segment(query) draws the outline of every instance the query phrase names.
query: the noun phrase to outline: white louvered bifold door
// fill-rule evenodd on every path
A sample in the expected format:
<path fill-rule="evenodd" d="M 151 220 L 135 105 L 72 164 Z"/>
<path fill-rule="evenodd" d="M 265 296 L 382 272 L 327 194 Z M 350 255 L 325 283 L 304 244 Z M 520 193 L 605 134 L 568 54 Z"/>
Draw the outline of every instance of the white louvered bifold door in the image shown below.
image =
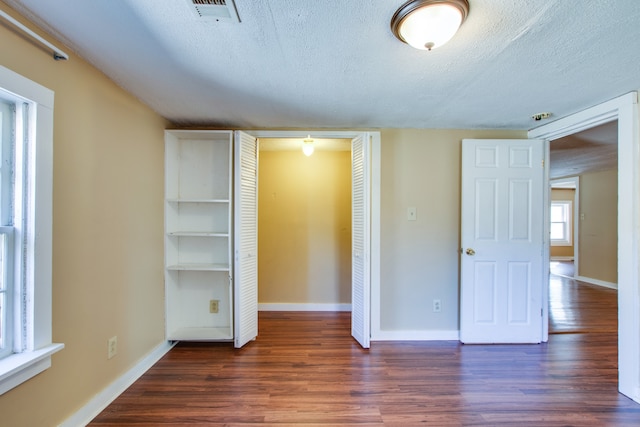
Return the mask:
<path fill-rule="evenodd" d="M 235 152 L 234 179 L 234 290 L 234 344 L 237 349 L 257 337 L 258 331 L 257 262 L 257 174 L 258 162 L 256 138 L 236 130 L 234 141 Z"/>
<path fill-rule="evenodd" d="M 351 334 L 365 348 L 370 348 L 370 234 L 369 230 L 370 224 L 370 201 L 369 134 L 365 133 L 352 140 L 352 320 Z"/>

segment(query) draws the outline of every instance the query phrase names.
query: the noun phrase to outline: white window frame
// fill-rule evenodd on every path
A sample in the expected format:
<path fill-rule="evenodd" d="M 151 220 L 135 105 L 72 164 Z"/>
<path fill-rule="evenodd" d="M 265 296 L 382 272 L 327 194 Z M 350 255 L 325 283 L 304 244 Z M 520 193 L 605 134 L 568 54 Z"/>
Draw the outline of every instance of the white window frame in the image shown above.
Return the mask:
<path fill-rule="evenodd" d="M 550 237 L 550 246 L 573 246 L 572 230 L 573 202 L 569 200 L 552 200 L 550 208 L 552 209 L 554 205 L 555 206 L 562 206 L 565 211 L 565 216 L 566 220 L 564 221 L 566 234 L 565 238 L 559 239 L 554 239 Z M 554 222 L 550 222 L 551 224 Z"/>
<path fill-rule="evenodd" d="M 0 395 L 40 373 L 51 366 L 51 355 L 62 349 L 65 345 L 52 343 L 52 190 L 53 168 L 53 128 L 54 92 L 4 67 L 0 66 L 0 87 L 5 95 L 10 95 L 28 104 L 27 125 L 24 130 L 26 170 L 23 183 L 18 183 L 25 191 L 24 215 L 25 225 L 21 237 L 15 236 L 15 240 L 20 242 L 23 267 L 20 294 L 21 303 L 16 303 L 22 313 L 13 317 L 22 324 L 13 326 L 24 332 L 16 335 L 17 340 L 14 344 L 14 353 L 0 360 Z M 20 149 L 21 144 L 16 144 L 16 150 Z"/>
<path fill-rule="evenodd" d="M 14 149 L 12 141 L 15 130 L 16 117 L 13 100 L 2 97 L 0 101 L 0 139 L 1 143 L 0 164 L 0 277 L 2 283 L 0 287 L 0 336 L 0 359 L 12 354 L 14 349 L 14 330 L 13 326 L 15 281 L 12 255 L 13 251 L 14 218 L 13 207 L 15 200 L 13 189 L 14 157 Z"/>

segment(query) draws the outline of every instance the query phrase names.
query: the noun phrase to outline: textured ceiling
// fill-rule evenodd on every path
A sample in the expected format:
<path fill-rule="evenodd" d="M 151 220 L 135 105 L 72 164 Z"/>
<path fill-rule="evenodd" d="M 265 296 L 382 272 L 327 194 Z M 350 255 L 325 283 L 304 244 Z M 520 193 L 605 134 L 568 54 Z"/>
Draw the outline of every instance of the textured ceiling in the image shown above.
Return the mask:
<path fill-rule="evenodd" d="M 640 0 L 470 0 L 470 15 L 453 40 L 443 47 L 430 52 L 414 50 L 393 37 L 389 28 L 390 17 L 405 0 L 235 0 L 241 23 L 205 21 L 194 16 L 188 0 L 3 0 L 49 31 L 131 93 L 178 126 L 198 125 L 237 128 L 492 128 L 530 129 L 543 123 L 531 120 L 532 114 L 549 110 L 555 119 L 640 88 Z"/>
<path fill-rule="evenodd" d="M 617 169 L 618 153 L 618 143 L 617 120 L 578 133 L 555 140 L 550 143 L 550 179 L 581 175 L 585 173 Z"/>

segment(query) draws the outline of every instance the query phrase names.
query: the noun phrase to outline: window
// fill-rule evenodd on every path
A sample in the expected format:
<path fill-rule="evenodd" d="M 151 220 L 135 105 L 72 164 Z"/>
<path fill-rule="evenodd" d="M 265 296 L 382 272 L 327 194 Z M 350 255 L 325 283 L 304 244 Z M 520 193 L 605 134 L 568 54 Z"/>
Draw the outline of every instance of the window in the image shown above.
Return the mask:
<path fill-rule="evenodd" d="M 52 292 L 52 186 L 53 92 L 5 68 L 0 66 L 0 395 L 50 367 L 52 354 L 62 349 L 64 345 L 52 343 L 51 310 Z"/>
<path fill-rule="evenodd" d="M 550 240 L 552 246 L 572 246 L 572 201 L 552 201 L 551 206 L 550 219 L 551 217 L 550 232 Z"/>

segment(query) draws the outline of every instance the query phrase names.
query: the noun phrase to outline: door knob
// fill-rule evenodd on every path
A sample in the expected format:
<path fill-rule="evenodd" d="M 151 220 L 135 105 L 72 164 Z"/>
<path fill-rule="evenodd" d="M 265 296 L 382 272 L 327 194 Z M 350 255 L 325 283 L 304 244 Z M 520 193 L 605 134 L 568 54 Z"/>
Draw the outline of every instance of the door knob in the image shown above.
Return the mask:
<path fill-rule="evenodd" d="M 471 256 L 475 255 L 475 250 L 474 250 L 471 248 L 467 248 L 465 252 L 467 255 Z"/>

